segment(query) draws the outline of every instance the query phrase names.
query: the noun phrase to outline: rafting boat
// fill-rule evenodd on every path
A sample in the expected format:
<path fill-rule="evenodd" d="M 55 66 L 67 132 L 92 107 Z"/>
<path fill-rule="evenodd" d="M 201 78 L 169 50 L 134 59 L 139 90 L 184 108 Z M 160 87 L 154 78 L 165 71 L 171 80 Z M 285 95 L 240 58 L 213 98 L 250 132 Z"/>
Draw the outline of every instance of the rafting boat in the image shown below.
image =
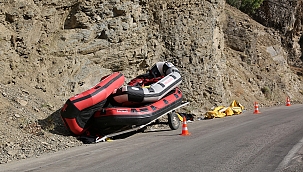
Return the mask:
<path fill-rule="evenodd" d="M 71 132 L 77 135 L 81 135 L 86 129 L 92 125 L 98 128 L 103 128 L 116 126 L 135 125 L 140 125 L 145 124 L 155 119 L 177 107 L 182 103 L 182 93 L 178 86 L 182 81 L 182 80 L 179 70 L 172 64 L 168 62 L 157 62 L 147 74 L 141 75 L 132 80 L 126 86 L 122 86 L 124 81 L 124 77 L 121 73 L 116 72 L 102 79 L 100 83 L 88 90 L 69 99 L 65 104 L 61 110 L 61 116 L 67 127 Z"/>

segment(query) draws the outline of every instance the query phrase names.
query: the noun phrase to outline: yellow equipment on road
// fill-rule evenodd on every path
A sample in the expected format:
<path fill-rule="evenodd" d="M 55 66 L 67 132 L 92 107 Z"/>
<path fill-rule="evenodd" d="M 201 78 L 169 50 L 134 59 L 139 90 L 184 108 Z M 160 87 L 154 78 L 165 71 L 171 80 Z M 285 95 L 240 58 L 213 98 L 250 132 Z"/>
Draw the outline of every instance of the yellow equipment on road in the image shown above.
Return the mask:
<path fill-rule="evenodd" d="M 207 111 L 204 115 L 204 116 L 206 119 L 221 118 L 227 116 L 229 116 L 241 114 L 244 109 L 244 105 L 243 107 L 239 102 L 238 103 L 235 99 L 230 105 L 229 107 L 220 106 L 216 107 L 212 110 L 211 111 Z"/>

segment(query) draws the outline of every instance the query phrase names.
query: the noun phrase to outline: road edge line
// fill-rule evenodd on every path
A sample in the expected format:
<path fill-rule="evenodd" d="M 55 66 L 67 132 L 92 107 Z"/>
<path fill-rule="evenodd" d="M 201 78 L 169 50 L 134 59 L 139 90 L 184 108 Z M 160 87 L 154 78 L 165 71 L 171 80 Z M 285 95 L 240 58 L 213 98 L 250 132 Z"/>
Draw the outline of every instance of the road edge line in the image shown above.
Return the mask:
<path fill-rule="evenodd" d="M 287 166 L 298 151 L 302 148 L 303 144 L 303 137 L 297 144 L 293 146 L 293 147 L 284 158 L 282 161 L 275 170 L 275 172 L 281 171 Z"/>

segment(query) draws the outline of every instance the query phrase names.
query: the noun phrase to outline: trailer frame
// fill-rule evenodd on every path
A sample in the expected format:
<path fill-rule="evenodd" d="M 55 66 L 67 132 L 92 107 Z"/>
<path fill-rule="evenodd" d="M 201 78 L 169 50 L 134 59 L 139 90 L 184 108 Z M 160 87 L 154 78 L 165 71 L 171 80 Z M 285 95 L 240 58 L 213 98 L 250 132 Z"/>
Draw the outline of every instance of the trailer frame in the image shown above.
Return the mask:
<path fill-rule="evenodd" d="M 99 136 L 95 139 L 95 143 L 102 142 L 104 142 L 108 140 L 109 138 L 120 135 L 131 132 L 139 130 L 153 123 L 157 120 L 165 115 L 166 115 L 175 111 L 175 110 L 185 106 L 189 104 L 189 102 L 182 102 L 180 105 L 161 115 L 157 118 L 145 124 L 138 126 L 136 126 L 133 128 L 118 132 L 117 132 L 110 134 L 100 137 Z"/>

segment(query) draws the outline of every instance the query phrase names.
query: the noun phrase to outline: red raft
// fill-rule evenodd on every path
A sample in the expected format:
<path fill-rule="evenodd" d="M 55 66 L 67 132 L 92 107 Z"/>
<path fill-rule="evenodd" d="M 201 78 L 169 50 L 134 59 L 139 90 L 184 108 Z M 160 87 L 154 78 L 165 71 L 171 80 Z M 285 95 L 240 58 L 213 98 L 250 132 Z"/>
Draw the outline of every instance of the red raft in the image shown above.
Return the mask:
<path fill-rule="evenodd" d="M 61 116 L 66 126 L 73 134 L 77 135 L 81 135 L 88 127 L 88 123 L 89 119 L 93 116 L 94 112 L 98 110 L 103 107 L 106 101 L 108 96 L 116 89 L 122 86 L 124 82 L 125 78 L 124 78 L 123 74 L 119 73 L 118 71 L 107 76 L 102 78 L 100 82 L 92 88 L 88 90 L 74 96 L 67 100 L 61 110 Z"/>
<path fill-rule="evenodd" d="M 103 108 L 95 113 L 93 117 L 93 125 L 100 128 L 104 128 L 114 126 L 142 125 L 145 124 L 157 118 L 167 112 L 181 105 L 183 96 L 181 90 L 177 87 L 169 93 L 158 101 L 137 107 L 111 107 Z"/>

